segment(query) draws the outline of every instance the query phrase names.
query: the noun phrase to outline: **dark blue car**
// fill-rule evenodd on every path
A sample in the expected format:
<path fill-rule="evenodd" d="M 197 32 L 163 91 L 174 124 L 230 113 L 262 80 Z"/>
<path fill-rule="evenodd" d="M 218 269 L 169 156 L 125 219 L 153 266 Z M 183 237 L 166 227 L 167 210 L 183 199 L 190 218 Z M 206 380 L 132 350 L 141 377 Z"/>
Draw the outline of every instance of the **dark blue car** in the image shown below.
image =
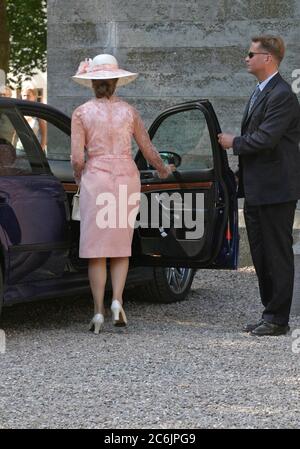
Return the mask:
<path fill-rule="evenodd" d="M 89 291 L 87 272 L 87 260 L 78 258 L 79 236 L 79 222 L 70 219 L 72 198 L 76 190 L 69 159 L 64 156 L 70 152 L 70 118 L 58 110 L 43 104 L 5 98 L 0 99 L 0 306 L 28 301 L 68 295 L 76 295 Z M 184 299 L 189 291 L 196 269 L 205 268 L 222 269 L 236 269 L 238 249 L 238 215 L 235 178 L 228 165 L 227 154 L 218 146 L 217 137 L 220 127 L 215 113 L 209 100 L 200 100 L 174 106 L 160 114 L 150 127 L 149 133 L 154 144 L 160 151 L 165 161 L 177 164 L 177 171 L 165 179 L 159 179 L 154 169 L 147 162 L 139 150 L 135 149 L 135 161 L 140 171 L 142 190 L 146 195 L 153 195 L 160 204 L 160 194 L 165 192 L 182 196 L 189 192 L 191 200 L 188 205 L 195 218 L 200 211 L 204 217 L 204 228 L 200 236 L 191 237 L 191 229 L 184 225 L 180 228 L 172 225 L 177 214 L 176 201 L 171 202 L 167 212 L 172 217 L 169 228 L 153 227 L 150 222 L 135 228 L 132 254 L 126 288 L 138 288 L 139 296 L 158 302 L 171 302 Z M 27 115 L 47 121 L 48 138 L 47 155 L 42 151 L 39 141 L 26 120 Z M 195 199 L 198 194 L 202 194 L 203 201 L 200 206 Z"/>

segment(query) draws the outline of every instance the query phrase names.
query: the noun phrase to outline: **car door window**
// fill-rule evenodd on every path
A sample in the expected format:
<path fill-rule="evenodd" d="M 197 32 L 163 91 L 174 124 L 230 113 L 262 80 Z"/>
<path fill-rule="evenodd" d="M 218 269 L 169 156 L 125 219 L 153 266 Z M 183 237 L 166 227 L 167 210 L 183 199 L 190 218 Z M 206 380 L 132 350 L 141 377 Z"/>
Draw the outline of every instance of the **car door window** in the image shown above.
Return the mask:
<path fill-rule="evenodd" d="M 25 175 L 32 174 L 33 170 L 23 144 L 24 140 L 11 120 L 8 114 L 4 112 L 0 112 L 0 175 L 4 176 L 21 175 Z"/>
<path fill-rule="evenodd" d="M 162 122 L 156 131 L 152 139 L 154 145 L 158 151 L 171 151 L 177 153 L 181 158 L 181 163 L 177 170 L 193 170 L 210 169 L 214 167 L 213 154 L 209 131 L 204 113 L 199 109 L 192 109 L 184 111 L 179 111 L 166 117 Z"/>
<path fill-rule="evenodd" d="M 73 171 L 70 162 L 71 141 L 70 134 L 70 127 L 71 123 L 69 118 L 57 110 L 49 109 L 44 105 L 30 105 L 30 108 L 27 104 L 20 106 L 21 111 L 25 117 L 35 117 L 44 122 L 47 130 L 47 144 L 44 152 L 42 152 L 53 175 L 61 181 L 70 182 L 74 181 Z"/>
<path fill-rule="evenodd" d="M 48 121 L 46 121 L 47 125 L 47 158 L 51 159 L 60 160 L 70 160 L 70 147 L 71 149 L 70 135 L 66 134 L 66 132 L 60 129 L 55 125 Z"/>
<path fill-rule="evenodd" d="M 53 114 L 49 115 L 43 110 L 35 109 L 32 111 L 22 109 L 23 114 L 27 121 L 32 120 L 37 120 L 43 122 L 47 138 L 46 143 L 44 150 L 47 159 L 54 160 L 61 160 L 70 161 L 70 144 L 71 146 L 69 129 L 65 122 L 60 119 L 59 115 L 53 117 Z"/>
<path fill-rule="evenodd" d="M 38 121 L 42 121 L 44 124 L 45 132 L 47 137 L 46 140 L 46 144 L 44 148 L 45 153 L 47 158 L 53 160 L 69 160 L 70 144 L 70 135 L 67 134 L 65 129 L 60 129 L 56 123 L 54 124 L 49 121 L 49 118 L 43 114 L 39 111 L 35 111 L 35 113 L 24 112 L 24 116 L 32 128 L 31 123 L 35 123 Z M 40 143 L 40 135 L 37 135 L 39 141 Z"/>

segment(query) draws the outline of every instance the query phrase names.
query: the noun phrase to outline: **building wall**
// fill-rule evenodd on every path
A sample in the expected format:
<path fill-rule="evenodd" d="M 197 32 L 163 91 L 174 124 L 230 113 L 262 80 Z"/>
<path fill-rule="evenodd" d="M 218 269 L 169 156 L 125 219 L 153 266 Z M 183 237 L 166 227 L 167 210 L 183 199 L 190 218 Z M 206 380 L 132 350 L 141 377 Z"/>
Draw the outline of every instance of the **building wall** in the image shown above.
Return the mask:
<path fill-rule="evenodd" d="M 187 100 L 199 98 L 209 98 L 215 108 L 223 130 L 239 133 L 240 122 L 244 106 L 255 85 L 255 78 L 246 72 L 244 60 L 252 35 L 269 32 L 281 34 L 287 43 L 286 57 L 281 67 L 282 74 L 291 83 L 293 70 L 300 67 L 300 0 L 233 0 L 86 0 L 48 0 L 48 103 L 70 114 L 76 106 L 87 100 L 92 93 L 73 82 L 70 78 L 75 72 L 80 61 L 100 53 L 111 53 L 116 56 L 121 67 L 141 73 L 137 81 L 119 90 L 118 94 L 139 108 L 146 123 L 150 123 L 160 111 L 169 106 Z M 235 157 L 230 162 L 235 165 Z"/>

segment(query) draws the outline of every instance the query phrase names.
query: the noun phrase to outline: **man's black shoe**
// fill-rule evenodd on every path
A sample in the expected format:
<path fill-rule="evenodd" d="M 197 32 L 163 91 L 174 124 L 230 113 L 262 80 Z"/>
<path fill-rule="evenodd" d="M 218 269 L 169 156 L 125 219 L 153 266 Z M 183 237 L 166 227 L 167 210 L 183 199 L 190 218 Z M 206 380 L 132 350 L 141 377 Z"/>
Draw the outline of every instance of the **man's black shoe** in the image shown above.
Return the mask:
<path fill-rule="evenodd" d="M 264 323 L 264 320 L 262 319 L 260 320 L 256 323 L 249 323 L 243 328 L 243 332 L 247 332 L 248 333 L 250 332 L 259 326 Z"/>
<path fill-rule="evenodd" d="M 256 336 L 274 336 L 285 335 L 290 329 L 289 325 L 283 326 L 265 321 L 263 323 L 251 331 L 250 334 Z"/>

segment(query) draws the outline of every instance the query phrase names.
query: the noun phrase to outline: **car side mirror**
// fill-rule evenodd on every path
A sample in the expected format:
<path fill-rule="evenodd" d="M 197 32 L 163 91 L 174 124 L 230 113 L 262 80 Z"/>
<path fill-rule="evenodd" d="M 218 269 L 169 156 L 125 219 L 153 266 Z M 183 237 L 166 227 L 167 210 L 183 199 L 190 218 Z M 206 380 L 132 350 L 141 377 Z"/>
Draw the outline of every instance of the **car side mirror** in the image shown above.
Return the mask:
<path fill-rule="evenodd" d="M 177 167 L 179 167 L 181 164 L 181 160 L 182 162 L 181 156 L 174 152 L 170 151 L 160 151 L 159 153 L 165 164 L 173 164 Z"/>

